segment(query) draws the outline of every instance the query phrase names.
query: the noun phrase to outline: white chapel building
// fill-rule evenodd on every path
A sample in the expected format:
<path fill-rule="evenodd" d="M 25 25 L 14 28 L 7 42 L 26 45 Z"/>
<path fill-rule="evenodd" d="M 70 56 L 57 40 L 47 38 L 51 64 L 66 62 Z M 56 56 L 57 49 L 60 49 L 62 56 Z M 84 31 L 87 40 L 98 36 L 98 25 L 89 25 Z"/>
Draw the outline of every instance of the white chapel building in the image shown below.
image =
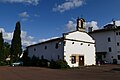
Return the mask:
<path fill-rule="evenodd" d="M 90 30 L 91 32 L 88 33 L 95 39 L 96 45 L 96 55 L 97 61 L 107 61 L 109 63 L 120 64 L 120 26 L 117 26 L 115 23 L 115 21 L 113 21 L 113 24 L 109 24 L 105 25 L 103 29 L 95 30 L 94 31 Z"/>
<path fill-rule="evenodd" d="M 76 30 L 71 32 L 65 33 L 63 33 L 63 36 L 58 38 L 49 40 L 47 41 L 41 42 L 37 44 L 31 45 L 27 47 L 28 53 L 28 55 L 31 59 L 34 56 L 39 57 L 41 59 L 46 59 L 50 61 L 52 60 L 56 61 L 60 59 L 66 61 L 70 67 L 77 67 L 82 66 L 95 65 L 96 63 L 95 46 L 95 42 L 92 37 L 87 34 L 87 32 L 85 32 L 85 20 L 82 18 L 78 18 L 77 21 L 77 25 Z"/>

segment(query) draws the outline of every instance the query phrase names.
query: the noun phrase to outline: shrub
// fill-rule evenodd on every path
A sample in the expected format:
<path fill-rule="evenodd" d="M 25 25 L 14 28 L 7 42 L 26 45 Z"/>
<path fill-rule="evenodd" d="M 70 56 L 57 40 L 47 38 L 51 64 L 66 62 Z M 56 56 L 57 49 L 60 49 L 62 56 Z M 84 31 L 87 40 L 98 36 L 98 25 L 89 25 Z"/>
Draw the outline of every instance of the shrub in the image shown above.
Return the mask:
<path fill-rule="evenodd" d="M 65 69 L 70 68 L 67 64 L 67 62 L 62 60 L 57 60 L 59 61 L 51 61 L 50 66 L 51 68 L 58 69 Z"/>
<path fill-rule="evenodd" d="M 42 59 L 40 60 L 39 61 L 39 66 L 42 67 L 48 67 L 49 65 L 48 66 L 49 61 L 46 59 Z"/>
<path fill-rule="evenodd" d="M 57 63 L 56 62 L 52 60 L 50 63 L 50 68 L 57 69 Z"/>
<path fill-rule="evenodd" d="M 117 64 L 117 59 L 113 59 L 113 64 Z"/>
<path fill-rule="evenodd" d="M 36 66 L 45 67 L 49 67 L 55 69 L 65 69 L 70 68 L 67 64 L 67 62 L 62 60 L 52 61 L 54 60 L 50 61 L 46 60 L 48 59 L 39 59 L 39 57 L 33 56 L 32 58 L 26 57 L 27 58 L 23 58 L 23 60 L 22 60 L 24 64 L 24 66 Z"/>
<path fill-rule="evenodd" d="M 31 66 L 39 66 L 39 57 L 33 56 L 31 60 Z"/>
<path fill-rule="evenodd" d="M 0 66 L 5 66 L 7 64 L 5 62 L 1 61 L 0 62 Z"/>
<path fill-rule="evenodd" d="M 37 66 L 44 67 L 48 67 L 48 62 L 50 62 L 46 59 L 39 59 L 39 57 L 34 56 L 31 58 L 27 57 L 22 60 L 24 62 L 24 66 Z"/>

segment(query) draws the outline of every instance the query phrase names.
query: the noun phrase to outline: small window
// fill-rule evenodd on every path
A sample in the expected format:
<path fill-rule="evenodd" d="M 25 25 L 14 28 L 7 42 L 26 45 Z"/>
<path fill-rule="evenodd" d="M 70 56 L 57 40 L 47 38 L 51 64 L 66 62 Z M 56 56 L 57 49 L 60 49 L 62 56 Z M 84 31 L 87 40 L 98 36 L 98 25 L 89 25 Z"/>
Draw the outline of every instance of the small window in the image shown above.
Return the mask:
<path fill-rule="evenodd" d="M 118 47 L 120 45 L 118 41 L 117 44 Z"/>
<path fill-rule="evenodd" d="M 76 56 L 71 56 L 71 62 L 72 64 L 76 63 Z"/>
<path fill-rule="evenodd" d="M 59 45 L 57 42 L 55 48 L 58 49 Z"/>
<path fill-rule="evenodd" d="M 110 57 L 113 58 L 113 56 Z"/>
<path fill-rule="evenodd" d="M 47 46 L 45 46 L 45 51 L 47 48 Z"/>
<path fill-rule="evenodd" d="M 80 44 L 83 45 L 83 43 Z"/>
<path fill-rule="evenodd" d="M 36 51 L 36 48 L 34 48 L 34 51 Z"/>
<path fill-rule="evenodd" d="M 90 46 L 90 44 L 87 45 Z"/>
<path fill-rule="evenodd" d="M 71 43 L 74 44 L 74 42 Z"/>
<path fill-rule="evenodd" d="M 111 47 L 107 48 L 109 49 L 109 52 L 113 52 L 112 51 Z"/>
<path fill-rule="evenodd" d="M 120 60 L 120 55 L 118 55 L 118 60 Z"/>
<path fill-rule="evenodd" d="M 58 59 L 59 61 L 60 57 L 58 54 Z"/>
<path fill-rule="evenodd" d="M 120 31 L 119 34 L 120 36 Z"/>
<path fill-rule="evenodd" d="M 111 42 L 111 38 L 109 36 L 108 38 L 108 42 Z"/>
<path fill-rule="evenodd" d="M 44 56 L 42 54 L 41 59 L 44 59 Z"/>
<path fill-rule="evenodd" d="M 116 35 L 118 35 L 118 32 L 116 32 Z"/>

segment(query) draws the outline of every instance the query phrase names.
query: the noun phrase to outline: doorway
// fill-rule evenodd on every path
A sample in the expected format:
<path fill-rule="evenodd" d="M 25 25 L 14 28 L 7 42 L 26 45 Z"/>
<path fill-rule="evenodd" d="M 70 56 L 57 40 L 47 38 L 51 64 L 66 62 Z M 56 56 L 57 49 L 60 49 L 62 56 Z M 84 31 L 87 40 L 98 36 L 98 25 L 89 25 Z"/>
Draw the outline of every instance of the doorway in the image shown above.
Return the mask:
<path fill-rule="evenodd" d="M 79 56 L 79 66 L 84 66 L 84 56 Z"/>

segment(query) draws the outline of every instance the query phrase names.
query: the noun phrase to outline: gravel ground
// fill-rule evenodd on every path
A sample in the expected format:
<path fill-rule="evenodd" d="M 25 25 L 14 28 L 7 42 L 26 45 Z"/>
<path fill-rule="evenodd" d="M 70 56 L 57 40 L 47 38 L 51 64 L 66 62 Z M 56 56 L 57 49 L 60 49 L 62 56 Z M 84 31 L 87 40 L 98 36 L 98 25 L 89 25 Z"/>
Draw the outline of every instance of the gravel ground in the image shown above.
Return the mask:
<path fill-rule="evenodd" d="M 120 65 L 102 65 L 100 66 L 85 67 L 81 67 L 78 69 L 70 69 L 66 70 L 52 69 L 45 68 L 35 67 L 18 67 L 2 66 L 0 68 L 0 80 L 120 80 Z"/>

